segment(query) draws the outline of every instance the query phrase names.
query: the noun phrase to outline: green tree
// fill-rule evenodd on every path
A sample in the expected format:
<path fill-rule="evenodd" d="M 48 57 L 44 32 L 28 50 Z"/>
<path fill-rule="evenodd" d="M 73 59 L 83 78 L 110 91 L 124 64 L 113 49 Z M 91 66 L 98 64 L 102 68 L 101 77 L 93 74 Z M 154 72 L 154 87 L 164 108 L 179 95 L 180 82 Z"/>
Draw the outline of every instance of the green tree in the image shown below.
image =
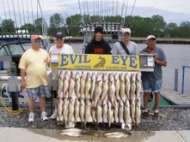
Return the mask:
<path fill-rule="evenodd" d="M 21 26 L 21 29 L 25 29 L 28 30 L 29 34 L 35 34 L 35 26 L 33 24 L 27 23 L 29 24 L 23 24 L 25 25 Z"/>
<path fill-rule="evenodd" d="M 2 30 L 2 34 L 15 34 L 15 28 L 14 21 L 10 19 L 6 19 L 2 21 L 1 26 Z"/>

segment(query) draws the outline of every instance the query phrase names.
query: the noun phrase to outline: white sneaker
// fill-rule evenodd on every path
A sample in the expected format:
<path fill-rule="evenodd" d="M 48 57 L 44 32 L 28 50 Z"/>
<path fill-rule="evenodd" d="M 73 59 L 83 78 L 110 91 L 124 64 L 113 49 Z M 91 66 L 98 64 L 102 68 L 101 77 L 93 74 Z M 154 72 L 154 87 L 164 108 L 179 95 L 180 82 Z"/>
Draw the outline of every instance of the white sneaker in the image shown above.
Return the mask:
<path fill-rule="evenodd" d="M 31 122 L 29 123 L 34 122 L 34 114 L 35 113 L 31 112 L 29 114 L 28 122 Z"/>
<path fill-rule="evenodd" d="M 47 113 L 46 112 L 42 112 L 41 115 L 42 122 L 43 121 L 47 121 L 48 120 Z"/>
<path fill-rule="evenodd" d="M 53 111 L 55 112 L 50 116 L 50 119 L 54 119 L 53 120 L 57 118 L 57 111 Z"/>

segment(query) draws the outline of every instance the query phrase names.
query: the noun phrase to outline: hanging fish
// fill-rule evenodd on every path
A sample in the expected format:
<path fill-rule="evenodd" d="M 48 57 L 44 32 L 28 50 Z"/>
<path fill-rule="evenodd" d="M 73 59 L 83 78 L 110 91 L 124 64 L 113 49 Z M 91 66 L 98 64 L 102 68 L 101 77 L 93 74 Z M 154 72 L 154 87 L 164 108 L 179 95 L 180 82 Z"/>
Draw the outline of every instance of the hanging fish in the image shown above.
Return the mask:
<path fill-rule="evenodd" d="M 96 82 L 95 90 L 94 94 L 93 107 L 96 107 L 99 99 L 100 99 L 102 92 L 102 74 L 98 74 Z"/>
<path fill-rule="evenodd" d="M 131 108 L 131 113 L 132 123 L 135 124 L 135 113 L 136 107 L 135 109 L 136 105 L 135 107 L 136 99 L 136 76 L 134 72 L 131 76 L 131 85 L 130 94 Z"/>
<path fill-rule="evenodd" d="M 113 116 L 112 105 L 110 101 L 108 101 L 108 123 L 110 128 L 111 126 L 111 125 L 113 122 L 114 121 Z"/>
<path fill-rule="evenodd" d="M 124 107 L 124 115 L 125 127 L 127 130 L 131 130 L 132 128 L 132 123 L 130 111 L 130 104 L 128 99 L 126 99 Z"/>
<path fill-rule="evenodd" d="M 120 98 L 120 84 L 119 73 L 116 73 L 115 76 L 115 81 L 116 93 L 116 97 L 119 102 Z"/>
<path fill-rule="evenodd" d="M 75 101 L 76 97 L 74 88 L 75 86 L 75 73 L 73 72 L 71 72 L 71 76 L 69 84 L 70 84 L 69 89 L 69 99 L 68 97 L 69 101 L 69 103 L 68 112 L 69 110 L 68 115 L 68 122 L 69 128 L 75 127 L 74 126 L 75 119 L 74 115 Z"/>
<path fill-rule="evenodd" d="M 107 103 L 108 99 L 107 95 L 104 99 L 104 100 L 102 104 L 102 119 L 103 123 L 108 123 L 108 106 Z"/>
<path fill-rule="evenodd" d="M 130 73 L 126 73 L 125 76 L 125 90 L 126 96 L 129 101 L 130 97 Z"/>
<path fill-rule="evenodd" d="M 125 83 L 125 75 L 126 74 L 122 73 L 120 75 L 120 97 L 123 103 L 125 103 L 126 97 L 125 88 L 126 90 L 125 86 L 126 88 Z"/>
<path fill-rule="evenodd" d="M 115 75 L 111 74 L 109 76 L 110 81 L 109 79 L 109 88 L 108 93 L 109 91 L 108 96 L 108 98 L 112 105 L 112 107 L 115 107 L 116 99 L 116 95 L 115 97 L 116 90 L 114 76 Z"/>
<path fill-rule="evenodd" d="M 136 111 L 135 115 L 136 119 L 136 126 L 138 126 L 140 124 L 141 120 L 141 99 L 142 85 L 141 77 L 141 73 L 137 73 L 136 78 Z"/>

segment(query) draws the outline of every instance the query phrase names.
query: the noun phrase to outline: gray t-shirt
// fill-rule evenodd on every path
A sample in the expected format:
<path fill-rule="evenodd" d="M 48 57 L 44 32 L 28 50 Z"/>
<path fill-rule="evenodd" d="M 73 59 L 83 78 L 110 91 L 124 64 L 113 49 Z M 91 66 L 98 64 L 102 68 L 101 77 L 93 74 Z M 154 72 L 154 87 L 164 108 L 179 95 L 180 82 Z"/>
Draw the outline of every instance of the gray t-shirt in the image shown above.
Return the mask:
<path fill-rule="evenodd" d="M 8 92 L 20 92 L 20 82 L 17 78 L 16 76 L 12 76 L 10 77 L 9 77 L 7 82 L 8 88 Z"/>
<path fill-rule="evenodd" d="M 156 63 L 155 62 L 154 72 L 143 72 L 142 75 L 142 80 L 146 79 L 157 80 L 162 80 L 162 66 Z M 168 60 L 166 58 L 166 56 L 164 52 L 161 48 L 156 47 L 155 49 L 155 53 L 157 57 L 158 58 L 163 61 L 164 61 Z M 147 49 L 148 48 L 144 49 L 141 53 L 148 53 Z"/>
<path fill-rule="evenodd" d="M 112 54 L 115 55 L 123 55 L 123 56 L 127 55 L 126 51 L 124 50 L 120 42 L 115 42 L 117 43 L 113 44 L 112 50 Z M 137 44 L 135 42 L 131 41 L 129 41 L 127 45 L 125 45 L 127 48 L 130 54 L 130 55 L 134 55 L 137 54 Z"/>

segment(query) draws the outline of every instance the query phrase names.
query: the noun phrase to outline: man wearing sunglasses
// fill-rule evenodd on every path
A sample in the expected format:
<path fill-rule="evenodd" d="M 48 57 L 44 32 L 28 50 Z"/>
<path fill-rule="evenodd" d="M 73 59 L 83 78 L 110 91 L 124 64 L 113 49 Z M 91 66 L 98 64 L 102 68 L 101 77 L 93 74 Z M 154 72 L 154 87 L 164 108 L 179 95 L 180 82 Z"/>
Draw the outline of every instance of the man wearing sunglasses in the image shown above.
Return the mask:
<path fill-rule="evenodd" d="M 46 105 L 45 98 L 50 96 L 48 85 L 47 66 L 49 62 L 49 56 L 47 52 L 43 49 L 41 48 L 42 46 L 42 37 L 38 35 L 32 35 L 31 38 L 32 48 L 28 49 L 22 56 L 19 64 L 19 68 L 21 71 L 21 85 L 24 90 L 26 88 L 28 96 L 29 116 L 28 121 L 30 122 L 34 122 L 34 101 L 37 97 L 38 98 L 40 99 L 41 119 L 44 121 L 48 119 L 45 110 L 45 103 Z"/>

